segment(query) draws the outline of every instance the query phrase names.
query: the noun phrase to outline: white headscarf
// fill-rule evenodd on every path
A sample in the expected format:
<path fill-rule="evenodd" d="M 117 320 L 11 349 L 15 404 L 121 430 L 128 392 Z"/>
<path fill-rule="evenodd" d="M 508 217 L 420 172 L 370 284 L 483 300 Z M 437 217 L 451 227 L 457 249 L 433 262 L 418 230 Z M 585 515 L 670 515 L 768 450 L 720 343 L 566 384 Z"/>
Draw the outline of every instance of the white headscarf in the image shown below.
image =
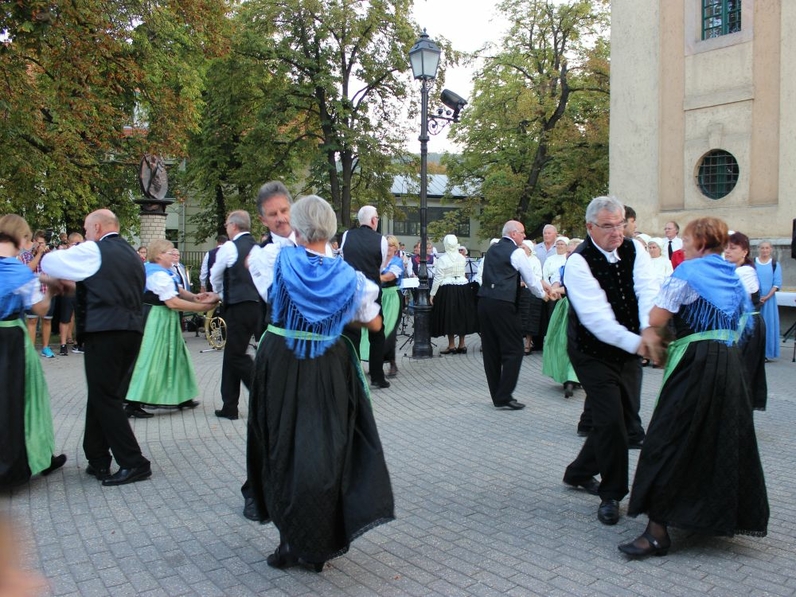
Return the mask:
<path fill-rule="evenodd" d="M 449 234 L 444 237 L 443 242 L 444 249 L 446 253 L 453 253 L 458 254 L 459 245 L 457 237 L 453 234 Z"/>

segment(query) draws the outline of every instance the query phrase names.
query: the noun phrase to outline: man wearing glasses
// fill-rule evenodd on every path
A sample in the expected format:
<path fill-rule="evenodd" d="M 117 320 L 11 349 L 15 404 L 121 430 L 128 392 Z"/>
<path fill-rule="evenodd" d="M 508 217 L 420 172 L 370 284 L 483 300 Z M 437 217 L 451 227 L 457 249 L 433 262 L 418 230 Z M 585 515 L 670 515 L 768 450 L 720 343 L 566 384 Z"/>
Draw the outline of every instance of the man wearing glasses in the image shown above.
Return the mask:
<path fill-rule="evenodd" d="M 625 209 L 616 197 L 599 197 L 592 200 L 586 211 L 587 238 L 569 257 L 564 272 L 564 282 L 570 302 L 568 355 L 591 404 L 593 426 L 578 456 L 566 469 L 564 483 L 601 497 L 597 518 L 604 524 L 614 525 L 619 519 L 619 502 L 628 492 L 628 443 L 640 445 L 645 437 L 639 414 L 642 372 L 641 356 L 650 357 L 648 346 L 653 345 L 655 333 L 649 326 L 648 317 L 659 287 L 651 266 L 649 255 L 638 241 L 624 237 Z M 602 479 L 599 483 L 593 476 L 599 473 Z"/>
<path fill-rule="evenodd" d="M 509 221 L 503 227 L 501 239 L 490 247 L 483 261 L 481 286 L 478 293 L 478 312 L 482 341 L 484 368 L 491 397 L 495 407 L 519 410 L 526 406 L 513 398 L 524 355 L 524 348 L 517 302 L 521 278 L 536 297 L 545 298 L 547 293 L 542 281 L 536 277 L 524 251 L 520 247 L 525 237 L 524 225 L 517 221 Z"/>
<path fill-rule="evenodd" d="M 262 322 L 260 296 L 245 263 L 248 255 L 256 243 L 251 233 L 251 217 L 245 210 L 230 211 L 225 224 L 227 236 L 231 239 L 220 247 L 210 273 L 210 282 L 215 291 L 223 297 L 224 319 L 227 325 L 227 338 L 223 356 L 221 386 L 222 409 L 214 411 L 217 417 L 237 420 L 241 381 L 248 391 L 251 387 L 253 360 L 247 353 L 250 337 L 259 338 Z"/>

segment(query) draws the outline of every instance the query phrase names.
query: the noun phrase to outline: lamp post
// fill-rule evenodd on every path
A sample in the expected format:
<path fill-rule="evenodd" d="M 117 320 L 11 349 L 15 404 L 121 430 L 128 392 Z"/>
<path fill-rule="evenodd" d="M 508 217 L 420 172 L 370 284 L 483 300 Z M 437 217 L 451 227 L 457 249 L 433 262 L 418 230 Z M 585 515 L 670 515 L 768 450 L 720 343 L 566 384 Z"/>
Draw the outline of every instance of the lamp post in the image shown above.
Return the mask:
<path fill-rule="evenodd" d="M 430 306 L 427 261 L 427 179 L 428 107 L 429 83 L 435 79 L 441 52 L 439 48 L 429 37 L 424 29 L 420 37 L 408 53 L 414 78 L 421 80 L 421 131 L 419 139 L 421 145 L 420 160 L 420 261 L 418 270 L 419 284 L 416 303 L 414 309 L 414 331 L 413 358 L 429 358 L 433 356 L 430 337 Z"/>

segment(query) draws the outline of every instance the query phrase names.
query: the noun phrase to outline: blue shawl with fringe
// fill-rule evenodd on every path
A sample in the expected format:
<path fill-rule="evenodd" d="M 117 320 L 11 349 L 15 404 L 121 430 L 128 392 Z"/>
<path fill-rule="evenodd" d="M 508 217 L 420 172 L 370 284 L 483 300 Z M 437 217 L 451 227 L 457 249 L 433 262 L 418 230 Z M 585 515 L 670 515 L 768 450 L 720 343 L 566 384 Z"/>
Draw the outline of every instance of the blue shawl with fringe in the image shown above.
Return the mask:
<path fill-rule="evenodd" d="M 286 343 L 298 359 L 319 357 L 338 340 L 345 324 L 353 318 L 358 305 L 357 278 L 355 270 L 340 258 L 332 258 L 308 252 L 304 247 L 284 247 L 279 253 L 275 267 L 273 284 L 269 293 L 272 309 L 272 321 L 283 327 L 289 332 L 302 332 L 285 334 Z"/>
<path fill-rule="evenodd" d="M 674 270 L 672 277 L 684 281 L 699 294 L 700 299 L 682 308 L 681 315 L 695 333 L 711 330 L 731 330 L 745 335 L 752 330 L 754 319 L 747 316 L 753 310 L 751 300 L 735 270 L 735 265 L 724 260 L 720 255 L 711 254 L 701 258 L 686 260 Z M 727 344 L 733 344 L 733 337 L 728 337 Z"/>
<path fill-rule="evenodd" d="M 0 258 L 0 319 L 7 319 L 15 314 L 21 315 L 25 308 L 31 306 L 26 303 L 29 298 L 17 293 L 20 288 L 34 279 L 34 275 L 30 268 L 22 263 L 15 257 Z"/>

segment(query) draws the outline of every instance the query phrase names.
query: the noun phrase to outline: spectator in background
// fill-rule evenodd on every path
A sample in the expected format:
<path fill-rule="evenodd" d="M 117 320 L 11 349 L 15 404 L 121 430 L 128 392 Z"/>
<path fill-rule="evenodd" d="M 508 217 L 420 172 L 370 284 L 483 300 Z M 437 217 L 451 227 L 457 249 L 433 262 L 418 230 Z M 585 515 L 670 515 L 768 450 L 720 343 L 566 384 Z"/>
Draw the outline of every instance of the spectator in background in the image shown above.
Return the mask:
<path fill-rule="evenodd" d="M 758 256 L 755 261 L 756 270 L 760 283 L 760 291 L 761 315 L 765 321 L 766 331 L 766 341 L 765 356 L 767 360 L 780 358 L 780 323 L 776 297 L 776 293 L 782 286 L 782 268 L 773 255 L 771 242 L 763 241 L 758 246 Z"/>
<path fill-rule="evenodd" d="M 144 264 L 147 260 L 147 247 L 142 245 L 138 247 L 137 252 L 139 256 Z"/>
<path fill-rule="evenodd" d="M 543 242 L 536 244 L 535 249 L 536 254 L 543 267 L 547 257 L 556 254 L 555 242 L 558 235 L 556 226 L 548 224 L 543 227 Z"/>
<path fill-rule="evenodd" d="M 664 241 L 665 244 L 664 253 L 672 262 L 673 260 L 673 252 L 683 249 L 683 243 L 681 238 L 679 238 L 679 226 L 675 221 L 670 221 L 665 224 L 664 231 L 665 238 Z"/>
<path fill-rule="evenodd" d="M 466 353 L 465 336 L 478 331 L 478 322 L 474 297 L 465 273 L 466 260 L 458 251 L 459 246 L 457 236 L 450 234 L 445 236 L 443 242 L 445 251 L 437 261 L 437 273 L 430 291 L 430 298 L 432 306 L 430 328 L 432 337 L 447 336 L 448 347 L 440 351 L 441 355 Z M 459 338 L 457 347 L 455 343 L 455 335 Z"/>
<path fill-rule="evenodd" d="M 47 311 L 39 316 L 31 311 L 26 311 L 26 320 L 28 332 L 35 348 L 35 343 L 39 321 L 41 319 L 41 329 L 42 345 L 41 356 L 48 358 L 56 357 L 49 346 L 52 328 L 52 323 L 55 307 L 55 301 L 51 301 Z M 33 235 L 32 241 L 28 245 L 27 250 L 20 253 L 20 260 L 28 265 L 35 275 L 41 274 L 41 258 L 51 250 L 46 241 L 46 232 L 38 229 Z M 43 295 L 46 291 L 46 285 L 42 284 L 40 289 Z"/>

